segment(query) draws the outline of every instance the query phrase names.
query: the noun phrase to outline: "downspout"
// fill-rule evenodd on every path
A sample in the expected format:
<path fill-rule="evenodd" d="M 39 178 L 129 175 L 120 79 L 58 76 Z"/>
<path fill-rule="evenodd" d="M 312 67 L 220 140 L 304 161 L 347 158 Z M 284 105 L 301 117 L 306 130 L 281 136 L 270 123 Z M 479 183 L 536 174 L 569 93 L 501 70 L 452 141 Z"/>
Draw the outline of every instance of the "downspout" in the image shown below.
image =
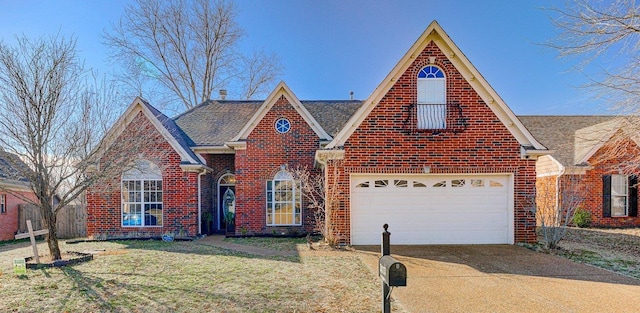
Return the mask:
<path fill-rule="evenodd" d="M 198 175 L 198 224 L 198 235 L 202 235 L 201 224 L 202 215 L 201 198 L 201 179 L 202 175 L 207 174 L 206 170 L 202 170 Z"/>
<path fill-rule="evenodd" d="M 556 200 L 555 198 L 556 206 L 556 214 L 560 214 L 560 183 L 561 177 L 565 174 L 566 170 L 566 167 L 563 167 L 560 173 L 556 178 Z M 553 225 L 557 227 L 561 226 L 560 223 L 560 219 L 557 219 L 557 221 L 558 225 Z"/>

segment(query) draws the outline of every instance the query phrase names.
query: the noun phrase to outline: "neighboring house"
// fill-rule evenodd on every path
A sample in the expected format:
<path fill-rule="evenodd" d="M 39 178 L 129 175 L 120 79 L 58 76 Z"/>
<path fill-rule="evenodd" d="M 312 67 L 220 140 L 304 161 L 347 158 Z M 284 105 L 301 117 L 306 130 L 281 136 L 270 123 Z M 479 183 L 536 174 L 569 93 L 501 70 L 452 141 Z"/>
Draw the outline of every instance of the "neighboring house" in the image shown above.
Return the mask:
<path fill-rule="evenodd" d="M 626 175 L 629 162 L 637 162 L 637 157 L 640 153 L 636 134 L 626 135 L 627 130 L 638 129 L 630 126 L 629 117 L 603 116 L 518 116 L 530 132 L 553 153 L 540 157 L 537 162 L 537 182 L 539 210 L 553 213 L 564 205 L 579 206 L 591 212 L 592 226 L 615 227 L 640 226 L 640 218 L 638 218 L 637 179 L 635 175 Z M 622 137 L 629 145 L 618 142 Z M 616 150 L 611 154 L 612 145 Z M 574 201 L 565 201 L 573 197 Z"/>
<path fill-rule="evenodd" d="M 142 99 L 135 99 L 106 137 L 114 144 L 127 141 L 135 130 L 145 129 L 159 144 L 133 158 L 138 165 L 108 182 L 117 187 L 107 192 L 93 189 L 88 192 L 88 235 L 110 234 L 184 232 L 191 236 L 204 232 L 210 227 L 217 231 L 231 230 L 237 234 L 265 234 L 312 231 L 313 215 L 292 175 L 293 170 L 304 167 L 319 174 L 324 167 L 325 181 L 336 191 L 338 202 L 331 212 L 334 231 L 345 244 L 379 244 L 383 224 L 389 223 L 393 242 L 397 244 L 474 244 L 535 242 L 535 218 L 530 212 L 526 196 L 535 192 L 535 158 L 547 154 L 547 149 L 534 138 L 438 24 L 434 21 L 365 101 L 301 101 L 283 81 L 264 101 L 210 100 L 174 118 L 168 118 Z"/>
<path fill-rule="evenodd" d="M 5 240 L 12 240 L 19 228 L 19 206 L 28 202 L 24 199 L 36 199 L 29 186 L 29 181 L 22 174 L 27 167 L 16 155 L 7 152 L 0 148 L 0 241 Z"/>

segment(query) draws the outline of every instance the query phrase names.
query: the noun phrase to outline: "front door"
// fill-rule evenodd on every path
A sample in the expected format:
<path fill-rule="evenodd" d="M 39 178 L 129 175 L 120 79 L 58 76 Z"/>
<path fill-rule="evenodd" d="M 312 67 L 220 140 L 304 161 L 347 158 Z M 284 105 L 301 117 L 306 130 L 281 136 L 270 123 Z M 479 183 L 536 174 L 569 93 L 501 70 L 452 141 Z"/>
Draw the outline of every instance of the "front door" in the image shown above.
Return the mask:
<path fill-rule="evenodd" d="M 232 174 L 226 174 L 221 177 L 218 184 L 218 206 L 217 211 L 218 231 L 225 231 L 229 232 L 234 230 L 235 212 L 235 205 L 236 201 L 235 192 L 235 176 Z"/>
<path fill-rule="evenodd" d="M 220 189 L 221 192 L 219 201 L 220 205 L 219 207 L 220 225 L 220 230 L 233 231 L 235 222 L 235 186 L 221 186 Z"/>

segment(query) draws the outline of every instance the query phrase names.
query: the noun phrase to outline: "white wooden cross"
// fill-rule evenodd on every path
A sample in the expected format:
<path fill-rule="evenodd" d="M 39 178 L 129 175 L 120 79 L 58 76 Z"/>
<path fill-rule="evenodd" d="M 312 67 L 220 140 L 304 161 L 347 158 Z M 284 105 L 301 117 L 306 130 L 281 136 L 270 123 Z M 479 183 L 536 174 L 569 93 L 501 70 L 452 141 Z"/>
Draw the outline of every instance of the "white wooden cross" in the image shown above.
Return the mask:
<path fill-rule="evenodd" d="M 24 233 L 15 235 L 15 239 L 21 239 L 29 237 L 30 239 L 34 255 L 37 264 L 38 263 L 39 265 L 39 257 L 37 249 L 36 241 L 35 240 L 35 236 L 48 234 L 48 229 L 44 229 L 35 231 L 33 231 L 32 223 L 30 219 L 25 222 L 27 223 L 28 233 Z"/>

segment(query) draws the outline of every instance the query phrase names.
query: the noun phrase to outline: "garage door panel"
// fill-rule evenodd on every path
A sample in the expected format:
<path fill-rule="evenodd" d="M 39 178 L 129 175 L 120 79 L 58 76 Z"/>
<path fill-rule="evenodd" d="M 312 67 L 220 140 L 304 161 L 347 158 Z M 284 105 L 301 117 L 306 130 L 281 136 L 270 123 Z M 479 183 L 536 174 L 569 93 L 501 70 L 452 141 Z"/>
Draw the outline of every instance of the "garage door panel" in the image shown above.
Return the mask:
<path fill-rule="evenodd" d="M 388 223 L 392 234 L 392 242 L 398 244 L 416 244 L 509 243 L 511 234 L 509 219 L 513 217 L 510 213 L 509 180 L 507 175 L 469 176 L 442 176 L 434 175 L 412 176 L 396 176 L 381 175 L 377 176 L 357 176 L 352 179 L 351 208 L 352 231 L 352 244 L 379 244 L 383 224 Z M 358 183 L 363 188 L 356 188 Z M 432 187 L 443 185 L 447 187 Z"/>

